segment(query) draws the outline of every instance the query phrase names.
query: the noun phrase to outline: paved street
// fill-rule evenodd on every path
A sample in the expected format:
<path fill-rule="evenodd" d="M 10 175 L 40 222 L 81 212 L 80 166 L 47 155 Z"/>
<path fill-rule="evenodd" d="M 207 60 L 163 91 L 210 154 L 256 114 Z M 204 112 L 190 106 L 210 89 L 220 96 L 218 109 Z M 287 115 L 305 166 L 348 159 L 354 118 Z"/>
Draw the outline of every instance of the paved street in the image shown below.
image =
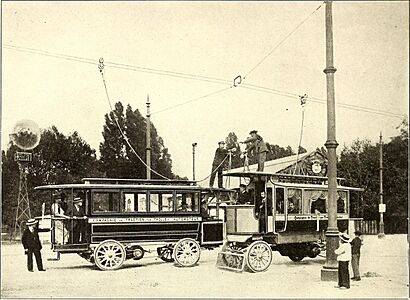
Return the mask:
<path fill-rule="evenodd" d="M 364 242 L 361 265 L 361 273 L 372 272 L 381 277 L 365 277 L 359 282 L 351 282 L 351 290 L 341 290 L 334 288 L 335 282 L 320 282 L 320 271 L 325 258 L 306 259 L 299 263 L 295 263 L 275 252 L 273 262 L 269 270 L 263 273 L 238 273 L 217 269 L 215 265 L 218 249 L 211 251 L 203 250 L 199 264 L 191 268 L 180 268 L 171 263 L 165 263 L 155 257 L 145 258 L 140 261 L 128 261 L 117 271 L 101 271 L 75 254 L 63 255 L 59 262 L 43 260 L 48 272 L 40 273 L 28 273 L 22 246 L 18 244 L 2 244 L 2 278 L 1 297 L 8 297 L 116 297 L 269 297 L 273 298 L 294 297 L 350 297 L 408 297 L 408 243 L 405 235 L 391 235 L 380 241 L 376 236 L 364 236 Z M 53 254 L 48 250 L 49 245 L 44 245 L 43 256 L 52 258 Z"/>

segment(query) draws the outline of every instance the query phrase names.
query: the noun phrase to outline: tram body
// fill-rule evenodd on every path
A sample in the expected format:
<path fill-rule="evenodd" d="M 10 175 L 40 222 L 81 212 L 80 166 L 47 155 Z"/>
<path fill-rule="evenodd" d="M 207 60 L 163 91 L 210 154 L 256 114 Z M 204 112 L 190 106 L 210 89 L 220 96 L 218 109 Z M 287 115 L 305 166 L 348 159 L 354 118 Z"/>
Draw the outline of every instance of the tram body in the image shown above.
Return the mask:
<path fill-rule="evenodd" d="M 86 178 L 82 184 L 69 184 L 42 186 L 35 189 L 61 193 L 68 207 L 73 207 L 73 203 L 80 198 L 82 203 L 83 216 L 78 216 L 69 209 L 63 216 L 52 212 L 51 217 L 51 246 L 53 251 L 57 252 L 58 258 L 61 253 L 77 253 L 82 257 L 97 265 L 102 270 L 114 270 L 119 268 L 126 259 L 140 259 L 148 252 L 155 252 L 163 261 L 170 262 L 174 261 L 181 266 L 192 266 L 198 262 L 201 248 L 211 249 L 223 245 L 223 221 L 215 217 L 209 217 L 206 204 L 213 200 L 217 202 L 222 193 L 227 193 L 226 189 L 215 189 L 203 188 L 190 181 L 135 180 L 117 179 Z M 47 203 L 51 205 L 56 201 L 52 200 Z"/>
<path fill-rule="evenodd" d="M 217 266 L 234 270 L 242 270 L 246 267 L 254 272 L 265 271 L 272 262 L 272 251 L 277 251 L 283 256 L 287 256 L 293 261 L 300 261 L 306 257 L 314 258 L 325 248 L 325 234 L 327 227 L 327 215 L 328 205 L 327 201 L 328 187 L 326 183 L 327 178 L 321 177 L 280 174 L 261 172 L 239 172 L 231 173 L 227 172 L 225 176 L 241 177 L 246 183 L 250 198 L 249 204 L 231 205 L 226 205 L 226 242 L 218 257 Z M 352 192 L 360 193 L 362 189 L 343 186 L 339 184 L 337 188 L 338 197 L 337 202 L 337 223 L 339 231 L 348 230 L 349 214 L 349 203 Z M 261 193 L 266 197 L 262 199 Z"/>

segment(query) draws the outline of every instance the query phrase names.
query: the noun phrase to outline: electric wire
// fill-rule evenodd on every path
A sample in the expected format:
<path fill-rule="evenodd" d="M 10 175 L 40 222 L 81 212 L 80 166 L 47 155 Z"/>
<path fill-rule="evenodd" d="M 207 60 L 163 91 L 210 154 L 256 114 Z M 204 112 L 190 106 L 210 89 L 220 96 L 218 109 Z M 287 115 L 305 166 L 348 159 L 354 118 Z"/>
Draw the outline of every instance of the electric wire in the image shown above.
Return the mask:
<path fill-rule="evenodd" d="M 113 112 L 114 120 L 123 138 L 126 142 L 130 148 L 131 150 L 141 162 L 142 164 L 155 174 L 166 180 L 171 180 L 171 179 L 159 173 L 154 170 L 144 162 L 142 158 L 140 157 L 131 144 L 122 129 L 117 119 L 117 117 L 114 112 L 110 99 L 107 88 L 106 81 L 104 75 L 104 73 L 101 69 L 101 74 L 103 82 L 106 95 L 111 112 Z"/>
<path fill-rule="evenodd" d="M 111 67 L 119 69 L 131 70 L 139 72 L 148 73 L 186 79 L 191 79 L 220 84 L 229 84 L 233 81 L 225 80 L 220 78 L 177 72 L 134 66 L 110 62 Z M 15 46 L 6 44 L 2 44 L 4 48 L 11 50 L 50 57 L 83 63 L 97 65 L 97 62 L 93 59 L 82 57 L 63 54 L 31 48 Z M 335 105 L 343 108 L 377 114 L 390 117 L 401 118 L 406 117 L 406 114 L 402 114 L 355 105 L 337 102 Z M 297 99 L 299 95 L 289 92 L 261 86 L 249 83 L 242 83 L 236 87 L 239 87 L 261 92 L 273 94 L 285 97 Z M 310 101 L 323 104 L 327 102 L 325 99 L 314 97 L 309 97 Z M 196 98 L 186 101 L 187 103 L 195 101 Z M 212 94 L 220 91 L 217 91 L 210 94 Z M 202 95 L 200 98 L 204 98 Z M 176 106 L 180 106 L 178 103 Z"/>
<path fill-rule="evenodd" d="M 306 21 L 322 7 L 323 3 L 322 3 L 311 13 L 301 22 L 290 32 L 277 44 L 275 45 L 271 51 L 267 54 L 253 67 L 249 70 L 243 78 L 244 79 L 245 79 L 258 67 L 271 55 L 273 54 L 275 50 L 279 48 L 285 41 L 303 25 Z"/>
<path fill-rule="evenodd" d="M 206 180 L 207 179 L 214 173 L 217 171 L 218 171 L 219 167 L 222 166 L 222 165 L 228 157 L 229 155 L 229 154 L 225 156 L 225 157 L 222 161 L 209 175 L 202 179 L 197 181 L 197 182 L 201 182 Z"/>

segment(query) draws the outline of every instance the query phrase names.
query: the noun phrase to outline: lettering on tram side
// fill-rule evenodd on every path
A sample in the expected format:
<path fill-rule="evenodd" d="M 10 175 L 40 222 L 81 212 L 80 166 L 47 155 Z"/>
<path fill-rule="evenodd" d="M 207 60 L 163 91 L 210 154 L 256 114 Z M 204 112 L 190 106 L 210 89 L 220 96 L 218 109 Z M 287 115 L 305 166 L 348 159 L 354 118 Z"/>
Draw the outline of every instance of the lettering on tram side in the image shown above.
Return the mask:
<path fill-rule="evenodd" d="M 288 220 L 316 220 L 318 219 L 323 220 L 328 219 L 328 216 L 326 215 L 317 215 L 319 216 L 313 215 L 298 215 L 294 216 L 288 216 Z M 338 214 L 337 217 L 337 219 L 347 219 L 348 217 L 348 215 L 342 214 Z"/>
<path fill-rule="evenodd" d="M 132 223 L 130 222 L 139 223 L 162 222 L 184 222 L 201 221 L 202 219 L 201 217 L 197 216 L 180 216 L 176 217 L 117 217 L 92 217 L 88 219 L 89 223 Z"/>

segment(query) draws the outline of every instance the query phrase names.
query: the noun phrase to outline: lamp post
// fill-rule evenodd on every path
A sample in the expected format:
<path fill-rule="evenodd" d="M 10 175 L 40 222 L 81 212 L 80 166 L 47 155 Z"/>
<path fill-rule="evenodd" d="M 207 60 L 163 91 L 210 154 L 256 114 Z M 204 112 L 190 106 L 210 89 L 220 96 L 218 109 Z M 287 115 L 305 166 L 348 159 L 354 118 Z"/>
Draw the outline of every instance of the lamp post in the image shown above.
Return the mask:
<path fill-rule="evenodd" d="M 192 144 L 192 148 L 193 160 L 193 181 L 195 181 L 195 149 L 197 145 L 196 141 L 195 143 Z"/>
<path fill-rule="evenodd" d="M 321 281 L 337 281 L 338 277 L 338 265 L 334 251 L 338 247 L 339 239 L 339 233 L 337 223 L 337 164 L 336 149 L 338 145 L 336 138 L 335 105 L 334 80 L 334 74 L 337 70 L 333 65 L 333 39 L 332 16 L 332 1 L 325 1 L 325 16 L 326 38 L 326 67 L 323 72 L 326 74 L 327 88 L 327 140 L 325 144 L 328 155 L 328 225 L 326 233 L 326 262 L 321 271 Z"/>
<path fill-rule="evenodd" d="M 146 124 L 146 172 L 146 179 L 151 179 L 151 140 L 150 133 L 151 129 L 150 118 L 150 104 L 149 95 L 147 95 L 147 99 L 146 106 L 147 104 Z"/>
<path fill-rule="evenodd" d="M 379 212 L 380 212 L 379 232 L 378 237 L 381 238 L 385 238 L 384 227 L 383 212 L 385 212 L 385 206 L 383 203 L 383 149 L 382 132 L 380 132 L 380 141 L 379 145 L 380 149 L 379 168 L 380 186 L 380 190 L 379 194 L 380 198 Z"/>

